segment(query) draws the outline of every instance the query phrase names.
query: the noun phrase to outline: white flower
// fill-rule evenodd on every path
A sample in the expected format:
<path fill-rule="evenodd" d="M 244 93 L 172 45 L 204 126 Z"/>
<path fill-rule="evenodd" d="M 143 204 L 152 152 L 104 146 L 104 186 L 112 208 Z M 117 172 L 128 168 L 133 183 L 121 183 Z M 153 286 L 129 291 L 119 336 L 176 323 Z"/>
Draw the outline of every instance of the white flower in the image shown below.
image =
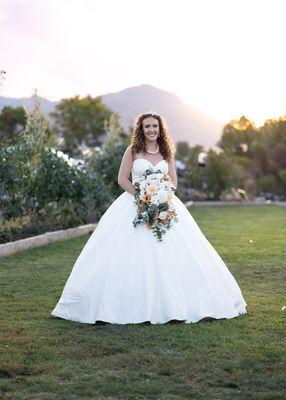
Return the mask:
<path fill-rule="evenodd" d="M 161 213 L 160 211 L 159 217 L 161 220 L 165 219 L 167 216 L 167 212 L 166 211 L 162 211 Z"/>
<path fill-rule="evenodd" d="M 146 193 L 149 195 L 153 195 L 157 194 L 157 189 L 156 185 L 148 185 L 148 187 L 146 189 Z"/>
<path fill-rule="evenodd" d="M 151 204 L 153 204 L 158 205 L 160 201 L 159 195 L 157 193 L 155 196 L 154 194 L 151 198 Z"/>
<path fill-rule="evenodd" d="M 147 182 L 144 180 L 145 181 L 141 181 L 139 187 L 140 185 L 140 191 L 141 191 L 147 186 Z"/>
<path fill-rule="evenodd" d="M 160 189 L 158 192 L 159 200 L 161 203 L 165 203 L 167 200 L 168 195 L 167 191 Z"/>
<path fill-rule="evenodd" d="M 169 188 L 165 185 L 165 183 L 161 181 L 158 183 L 158 187 L 161 189 L 167 190 L 165 189 Z"/>
<path fill-rule="evenodd" d="M 146 181 L 149 182 L 153 180 L 154 180 L 154 176 L 151 174 L 146 177 Z"/>
<path fill-rule="evenodd" d="M 64 154 L 62 151 L 58 150 L 57 153 L 56 151 L 57 157 L 62 158 Z"/>

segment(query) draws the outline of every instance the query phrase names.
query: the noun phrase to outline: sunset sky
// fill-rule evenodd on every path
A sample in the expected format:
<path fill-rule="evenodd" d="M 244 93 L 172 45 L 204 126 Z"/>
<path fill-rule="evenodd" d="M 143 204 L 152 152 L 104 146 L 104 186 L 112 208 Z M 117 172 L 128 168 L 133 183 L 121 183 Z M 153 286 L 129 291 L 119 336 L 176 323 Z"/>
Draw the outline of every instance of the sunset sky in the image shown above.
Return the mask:
<path fill-rule="evenodd" d="M 7 72 L 0 96 L 11 97 L 30 96 L 36 87 L 40 96 L 55 100 L 76 95 L 85 96 L 89 94 L 93 96 L 115 92 L 133 86 L 148 84 L 177 94 L 183 101 L 210 114 L 223 121 L 245 114 L 259 124 L 267 118 L 281 115 L 286 112 L 286 61 L 285 50 L 286 28 L 286 0 L 175 0 L 0 0 L 0 69 Z"/>

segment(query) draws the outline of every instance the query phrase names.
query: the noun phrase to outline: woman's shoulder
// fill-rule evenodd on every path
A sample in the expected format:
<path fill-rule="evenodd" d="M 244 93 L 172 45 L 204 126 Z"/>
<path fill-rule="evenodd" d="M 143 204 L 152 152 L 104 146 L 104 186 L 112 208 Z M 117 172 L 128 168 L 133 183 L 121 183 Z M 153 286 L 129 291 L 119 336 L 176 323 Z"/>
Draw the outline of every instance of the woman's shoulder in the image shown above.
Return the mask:
<path fill-rule="evenodd" d="M 133 154 L 133 146 L 132 145 L 128 145 L 126 149 L 125 150 L 125 154 L 130 156 L 131 155 Z"/>
<path fill-rule="evenodd" d="M 124 159 L 128 159 L 133 162 L 138 156 L 139 153 L 136 152 L 133 145 L 131 144 L 132 145 L 128 145 L 126 149 L 125 148 Z"/>
<path fill-rule="evenodd" d="M 125 153 L 132 157 L 133 161 L 134 160 L 137 158 L 143 158 L 143 153 L 141 152 L 137 152 L 135 146 L 133 146 L 132 144 L 130 145 L 126 148 Z"/>
<path fill-rule="evenodd" d="M 131 144 L 127 146 L 126 151 L 134 153 L 136 153 L 136 147 L 133 145 Z"/>

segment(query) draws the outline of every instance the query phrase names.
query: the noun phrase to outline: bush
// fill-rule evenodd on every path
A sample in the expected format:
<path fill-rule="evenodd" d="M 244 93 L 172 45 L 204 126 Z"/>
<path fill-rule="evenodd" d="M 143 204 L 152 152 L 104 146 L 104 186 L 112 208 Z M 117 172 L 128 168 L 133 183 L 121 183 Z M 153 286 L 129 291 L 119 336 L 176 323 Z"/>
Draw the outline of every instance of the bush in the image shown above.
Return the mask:
<path fill-rule="evenodd" d="M 39 105 L 36 100 L 34 112 L 28 114 L 25 131 L 19 134 L 18 144 L 0 148 L 0 207 L 4 218 L 8 221 L 18 220 L 18 225 L 9 224 L 3 227 L 0 234 L 0 241 L 5 241 L 40 233 L 47 230 L 51 230 L 74 226 L 99 219 L 110 203 L 112 196 L 98 168 L 87 172 L 83 162 L 70 158 L 63 153 L 52 148 L 48 147 L 47 124 L 39 110 Z M 113 160 L 111 153 L 108 157 L 109 161 Z M 109 166 L 106 165 L 105 174 Z"/>
<path fill-rule="evenodd" d="M 271 193 L 272 194 L 278 194 L 279 192 L 279 186 L 276 177 L 273 175 L 265 175 L 267 176 L 263 176 L 258 180 L 257 184 L 257 188 L 258 194 L 264 195 L 267 194 Z"/>

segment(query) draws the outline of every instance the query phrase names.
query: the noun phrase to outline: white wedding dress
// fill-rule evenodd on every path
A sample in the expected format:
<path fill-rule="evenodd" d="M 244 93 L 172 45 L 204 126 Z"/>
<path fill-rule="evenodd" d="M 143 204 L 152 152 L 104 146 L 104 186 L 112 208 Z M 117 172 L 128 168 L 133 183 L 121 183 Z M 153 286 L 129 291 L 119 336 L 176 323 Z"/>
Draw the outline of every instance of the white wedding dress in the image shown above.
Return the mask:
<path fill-rule="evenodd" d="M 165 323 L 170 320 L 181 320 L 187 323 L 194 323 L 205 317 L 230 319 L 246 312 L 246 303 L 237 282 L 223 261 L 201 231 L 184 204 L 174 194 L 174 205 L 179 219 L 163 237 L 160 242 L 145 225 L 139 225 L 135 228 L 132 223 L 136 213 L 135 198 L 125 191 L 111 205 L 103 215 L 79 256 L 66 283 L 60 299 L 52 312 L 52 316 L 77 322 L 93 324 L 98 320 L 116 324 L 141 323 L 149 320 L 152 324 Z M 131 173 L 133 184 L 147 169 L 160 170 L 164 173 L 168 173 L 168 164 L 164 159 L 154 166 L 147 160 L 141 158 L 134 160 Z"/>

